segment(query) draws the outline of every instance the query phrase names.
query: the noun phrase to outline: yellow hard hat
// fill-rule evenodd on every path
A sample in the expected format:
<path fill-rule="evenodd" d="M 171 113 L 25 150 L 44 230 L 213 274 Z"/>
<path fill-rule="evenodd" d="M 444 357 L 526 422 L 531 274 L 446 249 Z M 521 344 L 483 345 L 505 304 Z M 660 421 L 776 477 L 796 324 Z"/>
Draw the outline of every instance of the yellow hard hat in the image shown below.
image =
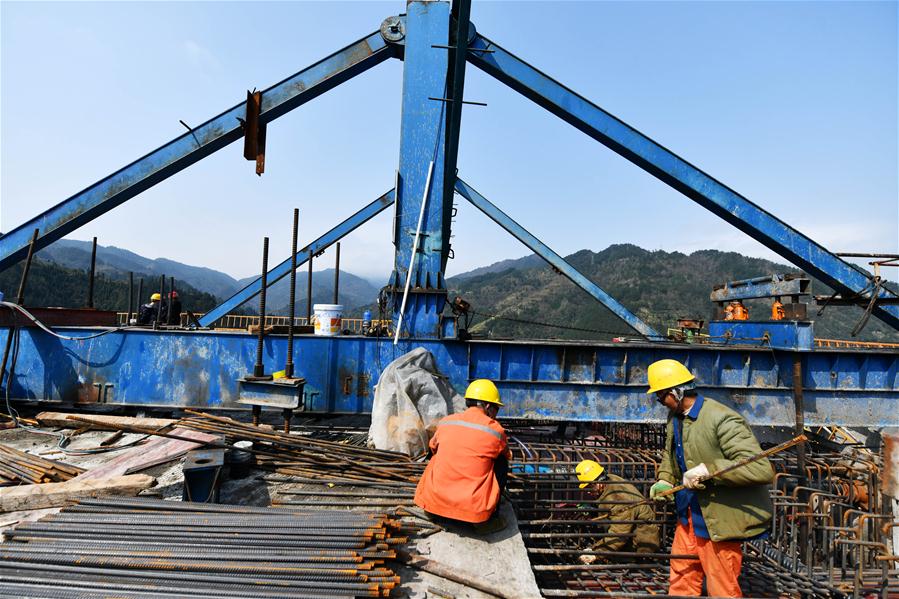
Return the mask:
<path fill-rule="evenodd" d="M 501 401 L 498 389 L 494 383 L 487 379 L 478 379 L 470 383 L 465 392 L 465 399 L 476 400 L 496 404 L 500 406 L 504 405 Z"/>
<path fill-rule="evenodd" d="M 582 489 L 586 487 L 592 482 L 603 476 L 605 470 L 603 466 L 592 460 L 583 460 L 576 466 L 577 479 L 582 482 L 578 487 Z"/>
<path fill-rule="evenodd" d="M 153 293 L 150 298 L 151 301 L 161 301 L 161 294 L 159 293 Z"/>
<path fill-rule="evenodd" d="M 654 362 L 650 365 L 647 372 L 649 388 L 646 392 L 649 394 L 668 389 L 681 385 L 694 380 L 694 375 L 681 363 L 672 359 L 665 359 Z"/>

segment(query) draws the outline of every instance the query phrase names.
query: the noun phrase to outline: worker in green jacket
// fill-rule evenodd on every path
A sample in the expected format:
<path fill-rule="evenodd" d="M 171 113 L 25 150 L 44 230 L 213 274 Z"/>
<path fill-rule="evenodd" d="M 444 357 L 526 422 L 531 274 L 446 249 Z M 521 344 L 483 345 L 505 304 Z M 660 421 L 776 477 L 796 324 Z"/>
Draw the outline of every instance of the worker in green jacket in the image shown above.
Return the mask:
<path fill-rule="evenodd" d="M 665 446 L 658 472 L 658 480 L 649 491 L 654 500 L 659 493 L 680 483 L 688 488 L 674 495 L 678 522 L 671 553 L 698 555 L 698 560 L 671 560 L 669 595 L 700 596 L 704 577 L 709 595 L 721 597 L 742 597 L 738 579 L 742 563 L 742 541 L 766 537 L 773 510 L 768 488 L 775 474 L 768 459 L 760 459 L 721 476 L 705 480 L 710 474 L 761 452 L 761 448 L 744 418 L 733 410 L 712 399 L 703 397 L 696 392 L 693 374 L 680 362 L 668 359 L 652 363 L 648 369 L 649 393 L 669 409 Z"/>
<path fill-rule="evenodd" d="M 597 505 L 602 513 L 598 521 L 608 520 L 609 524 L 604 536 L 590 547 L 594 551 L 601 552 L 626 551 L 644 553 L 653 553 L 659 550 L 659 528 L 655 521 L 655 511 L 643 501 L 643 495 L 632 485 L 619 476 L 606 472 L 603 466 L 592 460 L 582 460 L 575 469 L 580 483 L 579 487 L 590 497 L 597 500 Z M 596 561 L 597 555 L 585 554 L 580 556 L 579 561 L 588 565 Z"/>

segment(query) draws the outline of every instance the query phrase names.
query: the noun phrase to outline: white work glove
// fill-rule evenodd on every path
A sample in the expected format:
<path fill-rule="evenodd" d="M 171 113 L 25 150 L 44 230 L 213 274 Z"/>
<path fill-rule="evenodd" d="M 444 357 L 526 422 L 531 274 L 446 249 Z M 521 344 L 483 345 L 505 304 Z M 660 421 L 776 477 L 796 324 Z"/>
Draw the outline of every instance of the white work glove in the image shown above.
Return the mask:
<path fill-rule="evenodd" d="M 700 490 L 705 488 L 705 486 L 702 482 L 704 478 L 708 478 L 710 474 L 705 464 L 703 462 L 697 466 L 688 470 L 684 473 L 682 483 L 687 489 Z"/>
<path fill-rule="evenodd" d="M 583 554 L 585 555 L 580 555 L 578 559 L 582 564 L 587 565 L 591 565 L 597 560 L 597 556 L 595 555 Z"/>

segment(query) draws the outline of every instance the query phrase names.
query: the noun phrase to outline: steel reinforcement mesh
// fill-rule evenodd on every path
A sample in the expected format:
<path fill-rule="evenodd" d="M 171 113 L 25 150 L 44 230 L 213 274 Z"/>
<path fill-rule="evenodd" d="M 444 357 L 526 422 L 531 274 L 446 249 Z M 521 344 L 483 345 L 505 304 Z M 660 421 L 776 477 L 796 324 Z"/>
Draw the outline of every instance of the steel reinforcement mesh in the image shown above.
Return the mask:
<path fill-rule="evenodd" d="M 581 459 L 594 459 L 635 486 L 645 497 L 656 479 L 665 429 L 660 425 L 606 423 L 599 425 L 560 425 L 508 427 L 513 457 L 508 494 L 515 508 L 537 582 L 545 597 L 667 597 L 670 551 L 676 521 L 670 504 L 653 504 L 654 522 L 660 527 L 662 546 L 657 554 L 591 551 L 591 546 L 606 534 L 610 522 L 607 517 L 597 522 L 594 518 L 610 507 L 583 495 L 573 470 Z M 880 493 L 879 473 L 883 462 L 879 454 L 850 443 L 829 441 L 813 431 L 807 431 L 814 442 L 807 447 L 805 468 L 800 469 L 798 452 L 791 450 L 771 459 L 777 475 L 771 489 L 775 511 L 768 539 L 745 543 L 740 585 L 746 597 L 899 597 L 899 565 L 886 540 L 899 519 L 891 510 L 891 502 Z M 597 557 L 591 565 L 579 561 L 584 554 Z"/>

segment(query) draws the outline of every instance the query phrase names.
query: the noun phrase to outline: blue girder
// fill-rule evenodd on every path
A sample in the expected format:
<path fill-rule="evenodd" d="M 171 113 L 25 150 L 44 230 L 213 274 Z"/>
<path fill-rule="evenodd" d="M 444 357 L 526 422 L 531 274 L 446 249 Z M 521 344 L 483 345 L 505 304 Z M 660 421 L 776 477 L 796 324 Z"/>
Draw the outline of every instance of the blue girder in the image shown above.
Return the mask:
<path fill-rule="evenodd" d="M 35 252 L 149 188 L 244 136 L 240 120 L 246 120 L 246 105 L 242 102 L 69 198 L 0 238 L 0 270 L 7 268 L 25 256 L 33 231 L 39 229 Z M 380 33 L 375 32 L 263 91 L 259 123 L 268 123 L 353 77 L 394 56 L 394 47 L 386 44 Z"/>
<path fill-rule="evenodd" d="M 787 276 L 774 274 L 769 276 L 726 282 L 723 286 L 714 288 L 710 295 L 710 300 L 714 302 L 726 302 L 737 300 L 780 297 L 785 298 L 809 295 L 809 279 L 803 277 Z"/>
<path fill-rule="evenodd" d="M 446 48 L 434 47 L 449 45 L 450 7 L 447 2 L 410 2 L 407 6 L 405 25 L 402 109 L 395 233 L 395 262 L 390 281 L 394 318 L 394 323 L 398 323 L 408 276 L 410 291 L 407 295 L 400 334 L 404 337 L 435 338 L 439 337 L 439 324 L 446 297 L 444 271 L 449 251 L 449 238 L 444 236 L 445 213 L 444 179 L 456 175 L 445 171 L 446 138 L 444 129 L 448 107 L 446 103 L 448 54 Z M 423 218 L 420 212 L 425 201 Z"/>
<path fill-rule="evenodd" d="M 617 118 L 518 58 L 479 33 L 470 44 L 471 48 L 493 52 L 468 52 L 469 62 L 559 117 L 725 220 L 813 276 L 843 293 L 856 293 L 871 289 L 870 277 L 771 214 Z M 872 313 L 893 328 L 899 329 L 899 306 L 877 305 Z M 880 295 L 893 296 L 884 289 Z"/>
<path fill-rule="evenodd" d="M 302 335 L 295 338 L 294 357 L 298 374 L 306 379 L 304 394 L 309 412 L 369 413 L 379 375 L 389 362 L 419 345 L 432 352 L 442 372 L 460 394 L 473 378 L 490 378 L 498 383 L 504 402 L 503 416 L 548 420 L 616 421 L 644 422 L 664 420 L 664 411 L 646 392 L 646 367 L 659 358 L 681 359 L 694 372 L 702 391 L 733 406 L 753 424 L 786 424 L 793 423 L 792 377 L 794 352 L 761 347 L 721 347 L 665 343 L 597 343 L 593 342 L 402 340 L 394 347 L 392 339 L 354 336 L 326 337 Z M 22 328 L 11 398 L 156 406 L 238 407 L 238 380 L 254 369 L 256 337 L 245 332 L 128 330 L 85 341 L 60 340 L 34 328 Z M 806 424 L 894 426 L 899 422 L 899 353 L 888 350 L 821 350 L 801 354 Z M 265 337 L 264 364 L 266 373 L 282 369 L 286 360 L 286 336 L 273 335 Z M 58 331 L 69 336 L 95 334 L 97 329 L 68 327 Z M 9 330 L 0 330 L 1 346 Z"/>
<path fill-rule="evenodd" d="M 606 307 L 622 320 L 643 336 L 651 340 L 663 340 L 664 336 L 659 333 L 582 274 L 561 257 L 462 180 L 457 178 L 456 191 L 512 235 L 558 270 L 570 280 Z"/>

